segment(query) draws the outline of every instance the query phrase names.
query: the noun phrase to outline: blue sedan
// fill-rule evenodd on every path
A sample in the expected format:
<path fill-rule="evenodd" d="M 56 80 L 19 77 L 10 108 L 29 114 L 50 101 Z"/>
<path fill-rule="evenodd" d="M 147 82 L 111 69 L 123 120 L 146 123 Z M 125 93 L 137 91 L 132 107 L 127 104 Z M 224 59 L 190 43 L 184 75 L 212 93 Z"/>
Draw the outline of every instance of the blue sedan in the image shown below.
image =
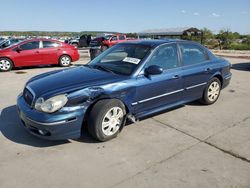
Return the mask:
<path fill-rule="evenodd" d="M 56 140 L 74 138 L 79 138 L 83 127 L 87 126 L 90 134 L 96 139 L 100 141 L 106 141 L 117 136 L 122 129 L 127 119 L 134 120 L 180 105 L 197 100 L 206 105 L 214 104 L 219 97 L 221 89 L 225 88 L 229 83 L 232 75 L 230 72 L 230 64 L 227 60 L 214 56 L 210 51 L 199 44 L 194 42 L 179 40 L 151 40 L 147 41 L 133 41 L 119 44 L 107 50 L 86 65 L 79 67 L 53 71 L 36 76 L 32 78 L 27 82 L 23 91 L 18 97 L 17 104 L 19 115 L 26 129 L 31 133 L 39 137 L 47 139 Z"/>

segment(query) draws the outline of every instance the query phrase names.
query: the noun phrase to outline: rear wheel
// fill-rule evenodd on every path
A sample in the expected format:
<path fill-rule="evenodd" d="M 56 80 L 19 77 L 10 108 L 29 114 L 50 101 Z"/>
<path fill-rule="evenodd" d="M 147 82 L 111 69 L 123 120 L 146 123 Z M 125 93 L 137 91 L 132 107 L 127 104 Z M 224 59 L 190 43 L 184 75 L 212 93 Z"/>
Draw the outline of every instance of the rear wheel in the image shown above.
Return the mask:
<path fill-rule="evenodd" d="M 200 101 L 204 104 L 209 105 L 215 103 L 219 97 L 221 89 L 221 83 L 219 79 L 215 77 L 216 78 L 211 79 L 207 85 L 207 86 L 204 92 L 202 99 Z"/>
<path fill-rule="evenodd" d="M 0 71 L 4 72 L 9 71 L 13 68 L 13 64 L 11 60 L 7 58 L 0 58 Z"/>
<path fill-rule="evenodd" d="M 96 139 L 100 141 L 106 141 L 111 139 L 117 136 L 121 129 L 124 124 L 125 120 L 126 111 L 124 106 L 123 103 L 118 100 L 114 99 L 110 100 L 104 100 L 97 102 L 91 110 L 88 122 L 88 129 L 90 134 Z"/>
<path fill-rule="evenodd" d="M 66 67 L 70 66 L 71 62 L 71 58 L 67 55 L 62 55 L 59 60 L 59 65 L 63 67 Z"/>

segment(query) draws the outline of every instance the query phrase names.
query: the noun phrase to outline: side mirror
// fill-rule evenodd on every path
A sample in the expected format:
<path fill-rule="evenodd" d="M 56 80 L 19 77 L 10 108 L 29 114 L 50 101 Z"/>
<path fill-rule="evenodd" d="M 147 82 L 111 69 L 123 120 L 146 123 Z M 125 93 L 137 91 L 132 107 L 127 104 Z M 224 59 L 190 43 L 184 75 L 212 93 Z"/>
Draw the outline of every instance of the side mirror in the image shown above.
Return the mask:
<path fill-rule="evenodd" d="M 18 53 L 23 50 L 18 46 L 17 48 L 16 46 L 16 50 Z"/>
<path fill-rule="evenodd" d="M 163 72 L 163 68 L 159 66 L 155 65 L 152 65 L 150 66 L 145 69 L 145 73 L 148 75 L 157 75 L 162 73 Z"/>

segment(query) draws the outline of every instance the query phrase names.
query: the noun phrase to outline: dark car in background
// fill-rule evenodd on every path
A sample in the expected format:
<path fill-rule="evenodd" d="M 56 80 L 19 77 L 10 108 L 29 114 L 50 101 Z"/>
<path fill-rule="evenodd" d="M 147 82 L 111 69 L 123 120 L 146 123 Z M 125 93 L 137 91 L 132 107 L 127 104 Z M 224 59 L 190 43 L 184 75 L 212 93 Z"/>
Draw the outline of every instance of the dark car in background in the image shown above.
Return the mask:
<path fill-rule="evenodd" d="M 79 37 L 77 37 L 68 41 L 68 44 L 81 48 L 82 47 L 88 47 L 90 45 L 91 39 L 91 35 L 83 35 Z"/>
<path fill-rule="evenodd" d="M 63 67 L 70 66 L 71 62 L 77 61 L 79 59 L 79 55 L 78 51 L 75 47 L 56 40 L 44 39 L 30 39 L 32 40 L 27 40 L 10 46 L 0 51 L 0 71 L 8 71 L 15 67 L 24 67 L 29 66 L 46 65 L 57 64 Z"/>
<path fill-rule="evenodd" d="M 87 126 L 90 133 L 94 138 L 100 141 L 105 141 L 115 137 L 122 129 L 127 119 L 135 120 L 177 106 L 196 100 L 207 105 L 215 103 L 219 96 L 222 89 L 226 87 L 229 83 L 231 78 L 230 67 L 230 63 L 226 60 L 215 56 L 209 50 L 197 43 L 179 40 L 152 40 L 148 41 L 137 41 L 121 43 L 114 46 L 108 49 L 89 63 L 89 64 L 79 67 L 45 73 L 31 78 L 26 84 L 23 91 L 17 98 L 17 104 L 19 115 L 26 129 L 31 133 L 41 138 L 58 140 L 63 139 L 76 138 L 80 137 L 83 126 Z"/>

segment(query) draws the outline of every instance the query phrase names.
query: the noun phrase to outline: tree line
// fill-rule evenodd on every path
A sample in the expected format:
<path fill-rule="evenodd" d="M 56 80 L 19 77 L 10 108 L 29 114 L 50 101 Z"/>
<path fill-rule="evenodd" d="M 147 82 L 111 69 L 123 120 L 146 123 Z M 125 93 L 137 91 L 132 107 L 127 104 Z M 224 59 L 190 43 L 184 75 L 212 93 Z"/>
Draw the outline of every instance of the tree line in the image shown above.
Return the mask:
<path fill-rule="evenodd" d="M 203 45 L 204 45 L 211 49 L 222 49 L 243 50 L 250 50 L 250 35 L 244 35 L 240 34 L 237 32 L 233 32 L 228 29 L 220 30 L 219 33 L 215 34 L 210 30 L 208 28 L 204 28 L 200 30 L 203 32 Z M 100 33 L 114 33 L 116 32 L 98 31 L 91 31 L 71 32 L 67 32 L 47 31 L 0 31 L 0 36 L 17 36 L 15 37 L 22 36 L 26 37 L 33 36 L 41 36 L 62 37 L 67 37 L 72 38 L 70 37 L 80 36 L 84 34 L 95 36 Z M 200 42 L 200 38 L 197 36 L 195 36 L 191 39 L 198 42 Z M 136 33 L 127 33 L 128 37 L 136 37 Z M 185 36 L 182 38 L 190 40 L 190 38 L 185 38 Z"/>

